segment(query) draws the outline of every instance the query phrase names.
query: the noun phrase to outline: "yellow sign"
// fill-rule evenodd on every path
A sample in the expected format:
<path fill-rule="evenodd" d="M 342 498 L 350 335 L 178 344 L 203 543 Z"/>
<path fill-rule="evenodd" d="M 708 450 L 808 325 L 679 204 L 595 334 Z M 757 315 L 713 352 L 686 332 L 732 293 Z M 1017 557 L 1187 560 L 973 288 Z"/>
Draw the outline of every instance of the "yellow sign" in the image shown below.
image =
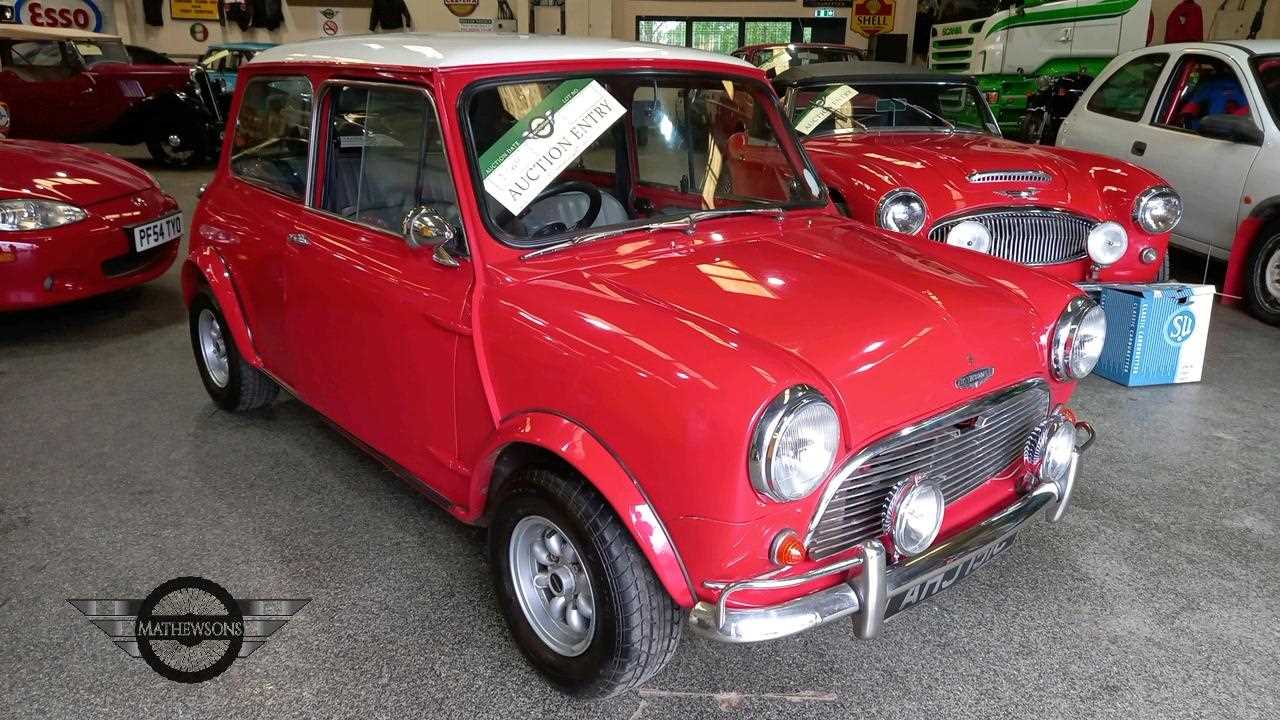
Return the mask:
<path fill-rule="evenodd" d="M 894 25 L 895 8 L 893 0 L 856 0 L 851 17 L 851 26 L 854 31 L 868 38 L 876 34 L 892 32 Z"/>
<path fill-rule="evenodd" d="M 170 0 L 170 17 L 175 20 L 219 20 L 218 0 Z"/>

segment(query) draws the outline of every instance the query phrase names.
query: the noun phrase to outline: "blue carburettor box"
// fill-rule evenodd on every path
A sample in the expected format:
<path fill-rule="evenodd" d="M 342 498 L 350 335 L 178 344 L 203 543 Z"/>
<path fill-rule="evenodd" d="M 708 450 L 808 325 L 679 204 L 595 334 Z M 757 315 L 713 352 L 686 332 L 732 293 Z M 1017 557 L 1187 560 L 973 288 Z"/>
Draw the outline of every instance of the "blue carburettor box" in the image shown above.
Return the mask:
<path fill-rule="evenodd" d="M 1102 286 L 1099 299 L 1107 317 L 1107 339 L 1095 373 L 1120 384 L 1132 386 L 1193 382 L 1200 381 L 1207 340 L 1214 289 L 1212 285 L 1190 285 L 1178 283 Z"/>

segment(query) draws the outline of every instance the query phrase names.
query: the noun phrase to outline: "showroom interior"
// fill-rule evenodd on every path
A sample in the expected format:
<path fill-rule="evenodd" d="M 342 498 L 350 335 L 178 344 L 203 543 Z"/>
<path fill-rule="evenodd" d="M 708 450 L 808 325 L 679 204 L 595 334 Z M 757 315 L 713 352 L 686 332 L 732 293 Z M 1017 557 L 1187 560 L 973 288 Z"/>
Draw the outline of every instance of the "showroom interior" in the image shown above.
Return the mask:
<path fill-rule="evenodd" d="M 585 717 L 1272 718 L 1280 716 L 1280 383 L 1280 4 L 1246 0 L 0 0 L 0 631 L 0 697 L 12 717 Z"/>

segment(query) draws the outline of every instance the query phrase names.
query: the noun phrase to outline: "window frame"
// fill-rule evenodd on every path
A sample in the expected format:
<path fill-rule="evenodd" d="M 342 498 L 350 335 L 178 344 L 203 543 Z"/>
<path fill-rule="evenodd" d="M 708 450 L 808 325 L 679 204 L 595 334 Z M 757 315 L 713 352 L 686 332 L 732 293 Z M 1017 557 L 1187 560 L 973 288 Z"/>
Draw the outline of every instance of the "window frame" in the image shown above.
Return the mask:
<path fill-rule="evenodd" d="M 1249 57 L 1249 70 L 1253 84 L 1257 89 L 1265 106 L 1268 110 L 1274 125 L 1280 128 L 1280 104 L 1273 103 L 1270 95 L 1263 84 L 1258 65 L 1262 60 L 1280 60 L 1280 53 L 1255 54 Z"/>
<path fill-rule="evenodd" d="M 416 83 L 331 78 L 322 82 L 314 95 L 312 119 L 313 125 L 313 138 L 317 139 L 310 148 L 308 183 L 305 205 L 308 209 L 322 215 L 365 230 L 375 231 L 381 235 L 392 237 L 407 246 L 407 240 L 403 234 L 343 216 L 326 209 L 319 204 L 320 197 L 316 190 L 323 190 L 324 183 L 318 182 L 321 173 L 328 174 L 327 157 L 321 158 L 320 152 L 322 145 L 327 154 L 331 130 L 329 97 L 336 88 L 363 87 L 371 90 L 380 89 L 419 94 L 426 98 L 428 110 L 434 115 L 435 125 L 439 133 L 445 168 L 454 181 L 455 201 L 460 207 L 460 192 L 438 106 L 430 88 Z M 469 256 L 466 241 L 465 221 L 460 218 L 457 238 L 449 251 L 461 256 Z M 422 154 L 419 159 L 420 164 L 424 161 L 428 144 L 424 138 Z M 323 127 L 323 134 L 318 136 L 316 131 Z M 322 158 L 326 163 L 321 165 Z"/>
<path fill-rule="evenodd" d="M 1167 79 L 1168 68 L 1171 55 L 1167 52 L 1152 52 L 1140 54 L 1121 65 L 1096 84 L 1084 108 L 1089 112 L 1122 121 L 1138 124 L 1142 123 L 1151 104 L 1152 97 L 1161 86 L 1161 80 Z M 1156 78 L 1144 99 L 1142 107 L 1137 117 L 1131 118 L 1111 112 L 1100 110 L 1093 107 L 1094 100 L 1099 97 L 1106 84 L 1126 68 L 1137 62 L 1160 57 L 1160 66 Z"/>
<path fill-rule="evenodd" d="M 1205 137 L 1193 129 L 1171 125 L 1158 120 L 1166 109 L 1166 105 L 1171 101 L 1175 83 L 1186 62 L 1199 58 L 1208 58 L 1219 62 L 1233 71 L 1243 94 L 1250 96 L 1249 83 L 1245 81 L 1245 76 L 1241 69 L 1233 63 L 1229 57 L 1204 49 L 1192 49 L 1180 54 L 1176 62 L 1169 67 L 1164 78 L 1164 83 L 1157 103 L 1147 123 L 1152 127 L 1198 137 Z M 1249 110 L 1249 118 L 1258 124 L 1254 113 L 1254 103 L 1250 97 Z"/>
<path fill-rule="evenodd" d="M 483 226 L 490 236 L 505 248 L 522 253 L 565 242 L 600 229 L 585 228 L 541 238 L 535 243 L 511 234 L 495 224 L 485 208 L 483 180 L 479 171 L 478 158 L 481 153 L 476 152 L 474 131 L 467 108 L 476 93 L 492 87 L 509 84 L 532 83 L 549 80 L 565 81 L 580 78 L 592 78 L 600 74 L 634 77 L 677 78 L 703 79 L 706 73 L 682 69 L 606 70 L 573 69 L 566 71 L 547 71 L 498 77 L 488 77 L 471 82 L 458 93 L 456 109 L 459 120 L 459 131 L 468 173 L 470 200 L 474 201 Z M 829 189 L 793 131 L 779 102 L 773 103 L 784 136 L 790 136 L 795 157 L 799 159 L 802 168 L 808 171 L 818 186 L 818 194 L 813 202 L 776 205 L 781 212 L 820 209 L 829 205 Z M 626 131 L 628 166 L 625 170 L 632 175 L 631 187 L 635 187 L 636 181 L 634 123 L 630 123 L 631 130 Z M 721 77 L 756 86 L 767 96 L 777 96 L 770 84 L 747 75 L 723 73 Z M 606 228 L 624 233 L 632 227 L 640 229 L 654 221 L 640 218 Z"/>
<path fill-rule="evenodd" d="M 226 156 L 227 160 L 227 173 L 230 178 L 288 201 L 305 207 L 309 205 L 309 199 L 313 188 L 314 174 L 316 120 L 318 105 L 316 101 L 315 85 L 310 76 L 305 73 L 291 74 L 285 73 L 255 75 L 247 79 L 239 91 L 235 119 Z M 311 106 L 309 114 L 309 133 L 305 183 L 302 197 L 294 197 L 253 178 L 237 173 L 233 164 L 235 137 L 239 129 L 245 101 L 250 87 L 256 82 L 303 79 L 311 92 Z"/>

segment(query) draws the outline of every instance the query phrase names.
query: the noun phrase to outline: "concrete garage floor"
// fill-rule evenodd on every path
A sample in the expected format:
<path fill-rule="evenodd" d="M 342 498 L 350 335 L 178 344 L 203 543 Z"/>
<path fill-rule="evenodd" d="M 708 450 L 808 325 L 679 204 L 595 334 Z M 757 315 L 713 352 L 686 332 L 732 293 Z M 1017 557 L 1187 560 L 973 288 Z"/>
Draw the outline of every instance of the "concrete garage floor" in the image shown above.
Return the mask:
<path fill-rule="evenodd" d="M 510 717 L 1121 718 L 1280 717 L 1280 492 L 1277 488 L 1280 332 L 1231 309 L 1215 308 L 1204 383 L 1131 391 L 1097 378 L 1084 382 L 1075 405 L 1101 432 L 1065 524 L 1032 526 L 1002 560 L 891 624 L 879 641 L 856 643 L 843 623 L 780 642 L 742 647 L 715 645 L 687 635 L 674 664 L 642 690 L 607 702 L 576 704 L 554 693 L 526 666 L 508 637 L 492 595 L 481 532 L 462 526 L 404 485 L 291 397 L 256 415 L 234 416 L 214 409 L 194 372 L 176 269 L 161 280 L 133 291 L 56 309 L 0 318 L 0 701 L 11 717 Z M 206 575 L 239 597 L 312 598 L 312 602 L 258 651 L 212 682 L 193 686 L 174 684 L 117 650 L 65 598 L 141 598 L 161 582 L 180 575 Z M 189 214 L 208 172 L 156 172 Z M 148 166 L 140 148 L 112 148 Z"/>

